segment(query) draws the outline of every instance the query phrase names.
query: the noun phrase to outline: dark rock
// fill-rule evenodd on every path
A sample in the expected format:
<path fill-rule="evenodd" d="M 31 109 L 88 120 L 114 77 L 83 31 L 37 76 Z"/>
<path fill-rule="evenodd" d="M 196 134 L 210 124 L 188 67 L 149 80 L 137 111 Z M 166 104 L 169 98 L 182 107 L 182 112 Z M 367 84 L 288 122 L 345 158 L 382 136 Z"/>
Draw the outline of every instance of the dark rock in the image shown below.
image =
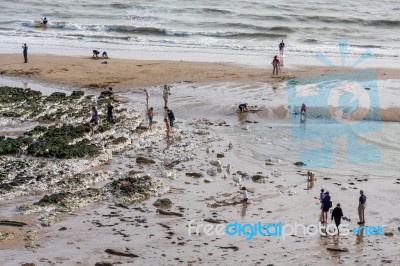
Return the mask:
<path fill-rule="evenodd" d="M 34 263 L 25 263 L 21 264 L 21 266 L 36 266 L 36 264 Z"/>
<path fill-rule="evenodd" d="M 392 232 L 384 232 L 384 235 L 387 236 L 393 237 L 394 235 L 394 233 Z"/>
<path fill-rule="evenodd" d="M 128 252 L 123 252 L 112 249 L 106 249 L 105 252 L 109 254 L 120 256 L 131 257 L 136 258 L 134 257 L 139 257 L 138 255 Z"/>
<path fill-rule="evenodd" d="M 113 266 L 114 264 L 107 262 L 97 262 L 96 261 L 95 266 Z"/>
<path fill-rule="evenodd" d="M 269 177 L 258 174 L 255 174 L 257 175 L 254 175 L 251 177 L 253 181 L 253 182 L 260 183 L 265 183 L 267 178 Z"/>
<path fill-rule="evenodd" d="M 207 218 L 205 219 L 204 220 L 204 221 L 215 224 L 219 224 L 226 223 L 228 222 L 225 220 L 217 219 Z"/>
<path fill-rule="evenodd" d="M 161 208 L 170 208 L 172 205 L 172 203 L 170 199 L 166 198 L 162 199 L 157 199 L 153 204 L 153 206 Z"/>
<path fill-rule="evenodd" d="M 157 212 L 162 215 L 167 215 L 174 216 L 183 217 L 183 214 L 175 212 L 166 211 L 161 209 L 157 209 Z"/>
<path fill-rule="evenodd" d="M 225 154 L 223 153 L 217 153 L 217 158 L 221 158 L 225 157 Z"/>
<path fill-rule="evenodd" d="M 107 91 L 103 91 L 102 90 L 101 95 L 105 96 L 109 95 L 113 95 L 113 92 L 108 90 Z"/>
<path fill-rule="evenodd" d="M 332 248 L 328 247 L 327 250 L 329 251 L 344 252 L 348 252 L 348 249 L 346 248 Z"/>
<path fill-rule="evenodd" d="M 84 95 L 84 91 L 73 91 L 71 95 L 71 97 L 78 97 L 76 98 L 80 97 L 83 97 Z"/>
<path fill-rule="evenodd" d="M 60 231 L 64 231 L 68 229 L 66 227 L 62 227 L 58 230 Z"/>
<path fill-rule="evenodd" d="M 306 166 L 306 164 L 304 162 L 298 161 L 299 162 L 295 162 L 294 165 L 299 166 Z"/>
<path fill-rule="evenodd" d="M 203 174 L 201 173 L 192 172 L 188 172 L 187 174 L 186 172 L 186 176 L 195 177 L 193 178 L 198 178 L 203 177 Z"/>
<path fill-rule="evenodd" d="M 62 98 L 66 97 L 66 93 L 60 92 L 55 92 L 51 94 L 50 97 L 55 98 Z"/>
<path fill-rule="evenodd" d="M 224 247 L 220 246 L 219 248 L 224 249 L 231 249 L 235 251 L 238 251 L 240 249 L 236 246 L 232 246 Z"/>
<path fill-rule="evenodd" d="M 136 163 L 150 164 L 154 164 L 155 162 L 154 160 L 139 156 L 139 157 L 136 158 Z"/>
<path fill-rule="evenodd" d="M 0 225 L 13 226 L 20 227 L 22 227 L 28 224 L 25 223 L 16 221 L 5 220 L 1 220 L 0 223 Z"/>

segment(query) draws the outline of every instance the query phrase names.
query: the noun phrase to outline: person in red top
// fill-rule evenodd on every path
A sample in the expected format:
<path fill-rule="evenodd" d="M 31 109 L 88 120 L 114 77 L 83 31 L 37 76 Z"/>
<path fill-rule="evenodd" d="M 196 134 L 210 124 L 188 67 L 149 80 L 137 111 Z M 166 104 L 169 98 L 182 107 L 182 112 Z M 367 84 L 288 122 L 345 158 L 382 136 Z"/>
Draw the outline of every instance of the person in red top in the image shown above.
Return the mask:
<path fill-rule="evenodd" d="M 277 55 L 275 55 L 271 64 L 273 65 L 273 70 L 272 75 L 276 74 L 277 76 L 278 74 L 278 70 L 280 73 L 280 61 Z"/>

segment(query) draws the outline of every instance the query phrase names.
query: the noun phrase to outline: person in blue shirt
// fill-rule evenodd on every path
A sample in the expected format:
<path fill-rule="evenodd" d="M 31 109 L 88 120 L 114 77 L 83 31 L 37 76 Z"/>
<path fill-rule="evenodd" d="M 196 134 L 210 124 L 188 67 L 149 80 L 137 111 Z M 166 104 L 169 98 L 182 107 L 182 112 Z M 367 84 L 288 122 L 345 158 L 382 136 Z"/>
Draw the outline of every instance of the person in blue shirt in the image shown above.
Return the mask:
<path fill-rule="evenodd" d="M 359 220 L 358 224 L 365 224 L 365 217 L 364 215 L 366 203 L 366 196 L 364 194 L 363 190 L 360 190 L 359 204 L 358 208 Z"/>
<path fill-rule="evenodd" d="M 331 198 L 329 194 L 329 192 L 325 192 L 325 196 L 322 201 L 322 210 L 321 214 L 322 218 L 322 223 L 327 223 L 327 213 L 328 213 L 331 206 L 330 205 Z"/>

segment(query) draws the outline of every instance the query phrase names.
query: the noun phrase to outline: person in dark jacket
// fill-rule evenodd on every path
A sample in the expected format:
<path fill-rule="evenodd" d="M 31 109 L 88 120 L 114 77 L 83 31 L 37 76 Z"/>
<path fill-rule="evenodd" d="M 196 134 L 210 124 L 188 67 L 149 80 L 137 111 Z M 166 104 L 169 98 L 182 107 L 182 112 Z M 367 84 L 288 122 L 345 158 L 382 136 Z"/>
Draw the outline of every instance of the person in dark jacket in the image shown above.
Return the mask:
<path fill-rule="evenodd" d="M 171 128 L 174 127 L 174 123 L 175 117 L 173 112 L 171 111 L 173 110 L 167 109 L 168 121 L 169 119 L 170 126 Z"/>
<path fill-rule="evenodd" d="M 28 61 L 28 48 L 26 44 L 25 43 L 22 47 L 23 49 L 24 63 L 27 63 Z"/>
<path fill-rule="evenodd" d="M 336 226 L 338 230 L 338 236 L 339 234 L 339 228 L 343 214 L 340 203 L 338 203 L 336 207 L 334 209 L 331 215 L 331 220 L 333 220 L 334 219 Z"/>

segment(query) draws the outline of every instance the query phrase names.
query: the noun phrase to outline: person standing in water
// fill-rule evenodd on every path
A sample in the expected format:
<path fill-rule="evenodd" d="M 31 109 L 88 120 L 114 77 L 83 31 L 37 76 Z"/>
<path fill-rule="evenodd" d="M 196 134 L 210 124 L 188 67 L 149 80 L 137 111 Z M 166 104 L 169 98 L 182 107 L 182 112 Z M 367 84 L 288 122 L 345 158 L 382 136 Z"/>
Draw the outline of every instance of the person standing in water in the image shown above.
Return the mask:
<path fill-rule="evenodd" d="M 284 54 L 285 43 L 284 42 L 283 39 L 279 45 L 279 51 L 281 56 L 285 55 Z"/>
<path fill-rule="evenodd" d="M 42 23 L 43 27 L 46 27 L 48 22 L 47 18 L 45 17 L 43 18 L 42 19 Z"/>
<path fill-rule="evenodd" d="M 27 63 L 28 61 L 28 48 L 26 44 L 26 42 L 22 47 L 23 49 L 24 63 Z"/>

